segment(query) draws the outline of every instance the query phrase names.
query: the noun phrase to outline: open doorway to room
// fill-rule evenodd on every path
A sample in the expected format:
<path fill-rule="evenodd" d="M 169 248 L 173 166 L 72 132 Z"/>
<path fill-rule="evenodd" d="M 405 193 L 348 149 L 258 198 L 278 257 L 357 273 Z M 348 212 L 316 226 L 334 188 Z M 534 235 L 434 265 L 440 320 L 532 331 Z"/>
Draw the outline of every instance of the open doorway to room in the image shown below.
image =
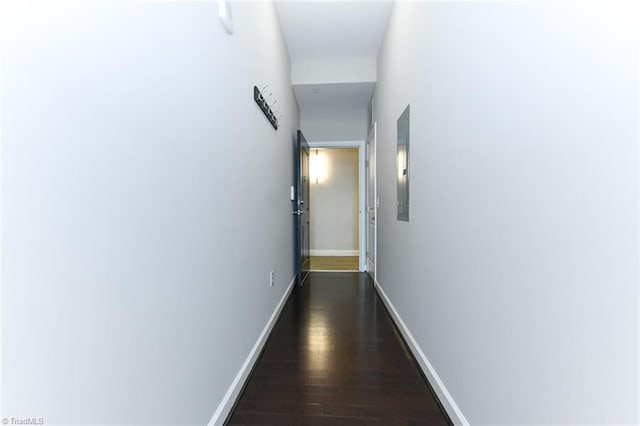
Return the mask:
<path fill-rule="evenodd" d="M 322 271 L 363 271 L 361 259 L 361 243 L 364 237 L 361 227 L 363 206 L 362 187 L 361 146 L 355 145 L 340 147 L 322 147 L 320 143 L 311 145 L 310 156 L 310 213 L 314 219 L 310 229 L 310 242 L 311 270 Z"/>

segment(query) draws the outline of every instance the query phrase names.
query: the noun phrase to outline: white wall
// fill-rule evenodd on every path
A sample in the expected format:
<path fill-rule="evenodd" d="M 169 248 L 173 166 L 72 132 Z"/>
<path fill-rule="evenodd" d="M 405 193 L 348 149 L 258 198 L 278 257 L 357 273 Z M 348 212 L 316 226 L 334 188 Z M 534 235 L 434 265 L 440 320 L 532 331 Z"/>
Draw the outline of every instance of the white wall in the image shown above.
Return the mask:
<path fill-rule="evenodd" d="M 366 140 L 367 132 L 367 111 L 365 107 L 361 109 L 306 110 L 301 110 L 300 121 L 301 128 L 307 140 L 323 142 L 332 141 L 357 141 Z"/>
<path fill-rule="evenodd" d="M 37 416 L 49 424 L 205 424 L 211 417 L 293 277 L 292 224 L 288 194 L 292 178 L 293 139 L 299 114 L 290 85 L 289 61 L 272 3 L 233 3 L 235 34 L 229 37 L 218 23 L 216 2 L 116 1 L 45 1 L 37 3 L 16 0 L 3 5 L 2 146 L 2 417 Z M 275 133 L 253 101 L 252 86 L 268 84 L 284 110 L 283 127 Z M 276 270 L 276 285 L 269 289 L 269 269 Z"/>
<path fill-rule="evenodd" d="M 299 58 L 294 60 L 291 67 L 292 84 L 296 85 L 301 84 L 359 83 L 362 82 L 376 82 L 376 60 L 375 56 L 369 57 L 348 57 L 316 57 L 312 58 L 306 57 Z"/>
<path fill-rule="evenodd" d="M 333 255 L 332 251 L 344 251 L 334 255 L 348 255 L 355 256 L 359 248 L 358 230 L 359 222 L 358 149 L 324 149 L 318 151 L 318 156 L 324 157 L 326 166 L 326 175 L 317 182 L 311 178 L 310 193 L 311 224 L 310 235 L 310 242 L 312 255 Z M 316 149 L 311 149 L 311 157 L 316 156 Z"/>
<path fill-rule="evenodd" d="M 378 265 L 380 283 L 464 415 L 473 424 L 637 424 L 639 420 L 638 162 L 638 28 L 638 3 L 602 2 L 439 2 L 400 2 L 396 3 L 379 57 L 375 104 L 378 127 L 378 187 L 380 191 Z M 396 121 L 407 104 L 411 104 L 411 223 L 397 222 L 395 174 Z"/>

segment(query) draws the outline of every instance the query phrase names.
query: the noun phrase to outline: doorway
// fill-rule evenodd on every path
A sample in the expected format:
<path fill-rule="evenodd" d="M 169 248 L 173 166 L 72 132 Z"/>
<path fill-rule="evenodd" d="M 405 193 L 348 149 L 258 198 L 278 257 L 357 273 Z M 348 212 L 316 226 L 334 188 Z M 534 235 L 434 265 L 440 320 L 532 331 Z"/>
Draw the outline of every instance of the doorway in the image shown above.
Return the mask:
<path fill-rule="evenodd" d="M 296 276 L 296 281 L 298 285 L 302 285 L 310 269 L 310 235 L 309 231 L 311 218 L 309 209 L 310 183 L 309 175 L 310 157 L 310 148 L 302 132 L 298 130 L 296 138 L 294 160 L 294 175 L 296 179 L 292 188 L 291 197 L 293 208 L 292 212 L 295 218 L 294 225 L 295 242 L 294 261 Z"/>
<path fill-rule="evenodd" d="M 323 142 L 310 143 L 310 213 L 314 218 L 310 231 L 310 239 L 311 271 L 364 271 L 366 267 L 366 217 L 365 190 L 366 180 L 364 163 L 365 155 L 364 141 L 353 142 Z"/>
<path fill-rule="evenodd" d="M 376 158 L 377 124 L 374 121 L 370 127 L 366 145 L 366 153 L 367 159 L 365 163 L 366 167 L 367 189 L 366 206 L 367 216 L 367 235 L 366 240 L 367 246 L 366 255 L 367 271 L 373 280 L 376 281 L 377 234 L 376 218 L 379 201 L 377 195 Z"/>

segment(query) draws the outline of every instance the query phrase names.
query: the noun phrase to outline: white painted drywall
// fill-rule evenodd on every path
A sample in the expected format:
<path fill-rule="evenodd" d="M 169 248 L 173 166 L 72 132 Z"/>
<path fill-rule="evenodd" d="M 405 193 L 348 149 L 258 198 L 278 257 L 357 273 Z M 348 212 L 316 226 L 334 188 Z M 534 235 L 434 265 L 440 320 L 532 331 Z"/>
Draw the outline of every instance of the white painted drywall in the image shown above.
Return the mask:
<path fill-rule="evenodd" d="M 367 136 L 367 115 L 366 104 L 360 109 L 355 109 L 351 108 L 347 109 L 317 110 L 300 110 L 300 122 L 301 128 L 307 140 L 319 142 L 355 140 L 365 140 Z"/>
<path fill-rule="evenodd" d="M 364 82 L 376 82 L 376 56 L 353 57 L 349 56 L 346 57 L 301 57 L 293 60 L 291 68 L 292 78 L 292 84 L 296 85 L 307 84 L 359 83 Z"/>
<path fill-rule="evenodd" d="M 276 8 L 280 22 L 292 60 L 292 84 L 314 84 L 376 82 L 376 58 L 393 3 L 388 0 L 366 1 L 284 1 L 276 0 Z"/>
<path fill-rule="evenodd" d="M 326 175 L 316 183 L 312 176 L 310 188 L 310 201 L 311 217 L 310 242 L 312 255 L 350 255 L 355 256 L 359 248 L 359 224 L 358 149 L 311 149 L 311 156 L 318 156 L 326 158 Z M 329 253 L 336 251 L 344 253 Z"/>
<path fill-rule="evenodd" d="M 399 1 L 395 6 L 379 57 L 375 115 L 378 125 L 378 187 L 381 205 L 378 211 L 378 280 L 470 424 L 637 424 L 639 403 L 638 174 L 638 5 L 631 2 L 414 2 Z M 407 104 L 411 104 L 411 222 L 396 221 L 396 121 Z"/>
<path fill-rule="evenodd" d="M 363 83 L 320 84 L 302 85 L 294 85 L 293 90 L 300 110 L 305 112 L 306 117 L 314 117 L 313 112 L 320 111 L 321 113 L 327 111 L 340 112 L 344 110 L 355 110 L 360 111 L 368 104 L 373 94 L 375 87 L 375 82 Z"/>
<path fill-rule="evenodd" d="M 289 194 L 292 172 L 294 130 L 298 127 L 298 112 L 290 85 L 289 58 L 271 2 L 233 3 L 234 35 L 229 37 L 218 21 L 216 2 L 62 1 L 25 2 L 17 0 L 3 4 L 2 135 L 2 391 L 2 417 L 42 416 L 47 424 L 207 424 L 293 277 L 292 222 Z M 276 132 L 253 102 L 253 87 L 268 84 L 283 111 L 282 128 Z M 275 286 L 269 289 L 269 269 L 275 268 Z"/>
<path fill-rule="evenodd" d="M 315 60 L 328 58 L 349 60 L 365 57 L 373 61 L 371 70 L 375 73 L 375 62 L 393 4 L 392 0 L 362 1 L 309 1 L 305 2 L 282 0 L 276 0 L 276 9 L 291 57 L 294 63 L 299 59 L 310 59 Z"/>

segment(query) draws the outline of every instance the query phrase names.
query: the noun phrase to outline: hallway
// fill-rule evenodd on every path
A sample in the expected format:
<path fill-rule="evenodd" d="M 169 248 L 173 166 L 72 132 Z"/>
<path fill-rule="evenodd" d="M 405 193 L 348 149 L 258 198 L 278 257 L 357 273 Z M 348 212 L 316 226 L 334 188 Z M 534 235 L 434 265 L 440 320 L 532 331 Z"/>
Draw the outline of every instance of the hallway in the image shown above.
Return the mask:
<path fill-rule="evenodd" d="M 302 287 L 295 287 L 243 393 L 228 424 L 320 424 L 324 425 L 345 424 L 414 424 L 447 425 L 447 420 L 393 325 L 390 317 L 365 273 L 316 273 L 312 272 Z"/>
<path fill-rule="evenodd" d="M 225 424 L 394 424 L 517 425 L 640 425 L 640 0 L 549 1 L 355 0 L 194 0 L 0 0 L 0 417 L 9 424 L 221 426 Z M 348 271 L 313 272 L 304 287 L 294 287 L 308 269 L 321 269 L 314 257 L 355 256 Z M 323 151 L 341 150 L 343 163 L 323 162 Z M 319 210 L 333 184 L 344 191 Z M 311 175 L 312 154 L 319 173 Z"/>

